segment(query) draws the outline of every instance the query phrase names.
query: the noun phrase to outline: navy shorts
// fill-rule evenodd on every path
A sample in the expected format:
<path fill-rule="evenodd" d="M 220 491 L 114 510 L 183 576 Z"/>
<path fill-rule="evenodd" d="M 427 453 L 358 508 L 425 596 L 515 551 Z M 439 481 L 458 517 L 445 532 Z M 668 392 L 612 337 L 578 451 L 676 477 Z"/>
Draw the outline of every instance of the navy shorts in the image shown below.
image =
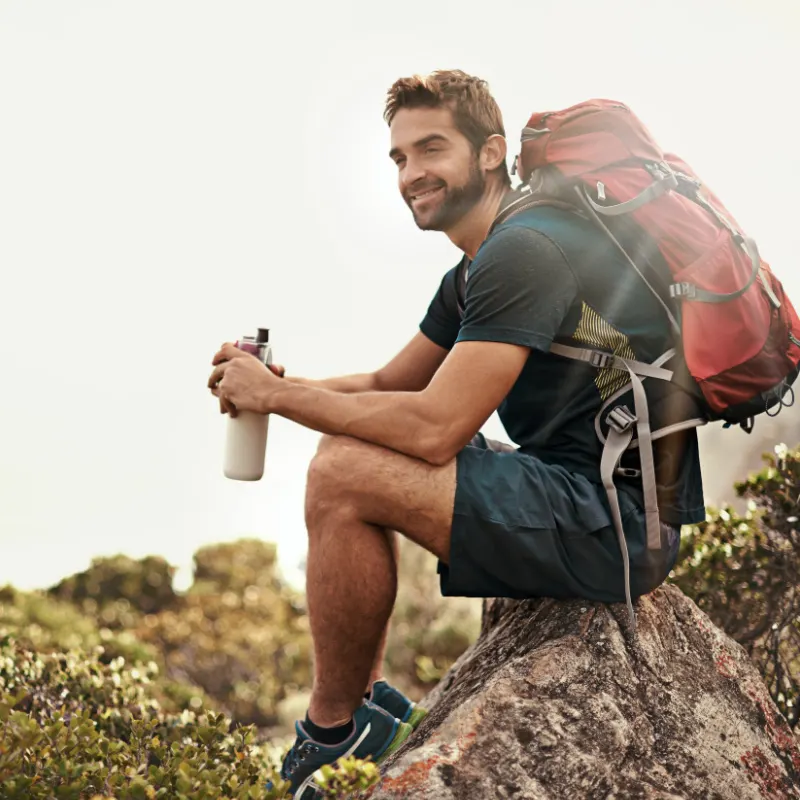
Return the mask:
<path fill-rule="evenodd" d="M 622 556 L 604 488 L 559 466 L 549 464 L 478 434 L 457 456 L 457 484 L 448 564 L 438 562 L 442 595 L 448 596 L 530 598 L 536 597 L 577 598 L 607 602 L 625 602 Z M 632 596 L 637 597 L 654 590 L 665 580 L 677 559 L 680 536 L 678 529 L 661 523 L 661 550 L 648 550 L 644 512 L 630 495 L 620 490 L 619 495 L 630 560 Z"/>

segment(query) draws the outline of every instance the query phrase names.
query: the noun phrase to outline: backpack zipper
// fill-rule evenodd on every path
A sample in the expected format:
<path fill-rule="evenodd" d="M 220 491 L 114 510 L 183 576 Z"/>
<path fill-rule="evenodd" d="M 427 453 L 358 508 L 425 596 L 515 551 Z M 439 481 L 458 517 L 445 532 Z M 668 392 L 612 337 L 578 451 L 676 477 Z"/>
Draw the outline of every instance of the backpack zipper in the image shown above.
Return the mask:
<path fill-rule="evenodd" d="M 789 338 L 792 343 L 800 347 L 800 340 L 798 340 L 790 331 L 789 336 Z"/>

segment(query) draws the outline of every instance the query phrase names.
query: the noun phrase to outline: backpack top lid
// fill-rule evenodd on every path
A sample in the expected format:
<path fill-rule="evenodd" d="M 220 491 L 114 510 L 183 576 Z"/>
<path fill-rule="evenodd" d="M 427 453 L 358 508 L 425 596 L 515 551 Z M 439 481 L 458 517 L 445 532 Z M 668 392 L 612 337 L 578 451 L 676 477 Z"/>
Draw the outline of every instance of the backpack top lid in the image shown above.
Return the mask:
<path fill-rule="evenodd" d="M 534 170 L 549 164 L 555 164 L 564 176 L 570 178 L 599 168 L 633 159 L 657 162 L 665 161 L 664 153 L 643 124 L 625 104 L 612 100 L 592 99 L 558 111 L 534 112 L 521 134 L 521 149 L 517 162 L 517 170 L 523 182 L 527 181 Z"/>

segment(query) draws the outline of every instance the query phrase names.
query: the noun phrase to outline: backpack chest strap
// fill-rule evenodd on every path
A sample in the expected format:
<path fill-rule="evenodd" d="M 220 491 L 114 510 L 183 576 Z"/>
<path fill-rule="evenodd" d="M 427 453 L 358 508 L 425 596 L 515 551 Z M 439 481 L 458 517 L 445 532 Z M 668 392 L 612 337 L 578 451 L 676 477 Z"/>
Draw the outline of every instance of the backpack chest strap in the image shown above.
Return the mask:
<path fill-rule="evenodd" d="M 572 346 L 553 342 L 548 352 L 575 360 L 582 361 L 596 368 L 611 368 L 623 371 L 627 371 L 644 378 L 655 378 L 667 381 L 671 381 L 673 377 L 673 371 L 657 365 L 624 358 L 597 350 Z"/>

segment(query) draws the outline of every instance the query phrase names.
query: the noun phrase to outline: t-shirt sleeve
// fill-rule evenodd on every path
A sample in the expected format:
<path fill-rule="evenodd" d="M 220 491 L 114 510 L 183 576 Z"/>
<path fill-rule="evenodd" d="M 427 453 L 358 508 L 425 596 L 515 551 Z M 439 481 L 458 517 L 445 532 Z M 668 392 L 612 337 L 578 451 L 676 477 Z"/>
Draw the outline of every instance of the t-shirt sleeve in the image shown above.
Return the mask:
<path fill-rule="evenodd" d="M 578 283 L 560 247 L 544 233 L 521 226 L 514 226 L 498 231 L 483 245 L 470 269 L 466 286 L 465 317 L 456 341 L 493 341 L 521 345 L 547 352 L 578 294 Z"/>
<path fill-rule="evenodd" d="M 437 345 L 446 349 L 451 349 L 455 343 L 458 335 L 461 322 L 458 301 L 458 282 L 462 277 L 463 261 L 445 274 L 435 295 L 430 303 L 425 316 L 420 324 L 420 331 Z"/>

